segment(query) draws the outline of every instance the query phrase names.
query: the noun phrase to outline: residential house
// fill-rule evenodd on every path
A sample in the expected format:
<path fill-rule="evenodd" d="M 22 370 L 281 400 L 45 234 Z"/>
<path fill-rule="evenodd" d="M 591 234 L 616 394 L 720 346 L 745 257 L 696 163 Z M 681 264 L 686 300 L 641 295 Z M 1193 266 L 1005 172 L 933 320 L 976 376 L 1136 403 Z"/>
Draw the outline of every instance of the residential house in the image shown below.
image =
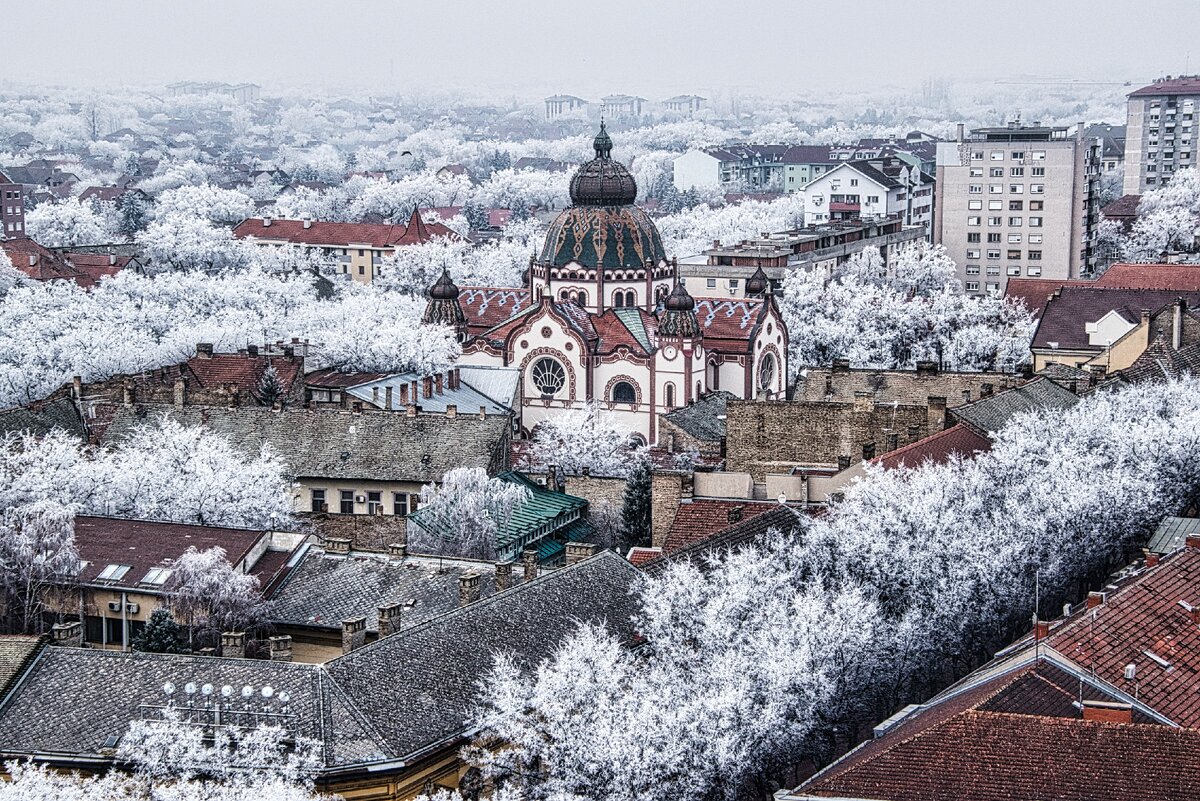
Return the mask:
<path fill-rule="evenodd" d="M 601 118 L 606 121 L 629 122 L 635 122 L 642 117 L 643 109 L 646 99 L 638 96 L 623 94 L 611 94 L 601 98 L 600 103 Z"/>
<path fill-rule="evenodd" d="M 708 555 L 727 553 L 752 544 L 767 543 L 770 537 L 787 537 L 797 528 L 800 512 L 794 507 L 776 502 L 729 502 L 697 499 L 679 504 L 678 514 L 672 523 L 665 540 L 658 546 L 634 548 L 627 558 L 650 576 L 658 575 L 677 562 L 690 561 L 702 570 L 706 569 Z M 700 523 L 700 531 L 689 528 L 691 523 Z"/>
<path fill-rule="evenodd" d="M 669 112 L 676 114 L 683 114 L 690 116 L 696 112 L 704 108 L 707 102 L 706 98 L 695 95 L 678 95 L 662 101 L 662 106 Z"/>
<path fill-rule="evenodd" d="M 135 428 L 164 417 L 189 427 L 203 426 L 223 437 L 248 458 L 255 458 L 266 445 L 283 461 L 286 476 L 293 481 L 289 497 L 296 511 L 350 515 L 407 516 L 425 485 L 438 483 L 446 471 L 459 467 L 479 467 L 493 476 L 508 469 L 511 428 L 508 415 L 459 414 L 452 407 L 444 414 L 419 413 L 411 407 L 403 414 L 384 411 L 352 411 L 254 407 L 176 406 L 165 403 L 119 407 L 100 440 L 104 444 L 116 444 L 130 435 Z"/>
<path fill-rule="evenodd" d="M 895 162 L 856 160 L 843 163 L 815 178 L 803 187 L 805 202 L 805 225 L 810 226 L 835 221 L 881 218 L 896 216 L 907 226 L 919 226 L 928 237 L 933 221 L 933 180 L 914 166 Z"/>
<path fill-rule="evenodd" d="M 1125 234 L 1130 233 L 1138 217 L 1138 209 L 1142 195 L 1124 195 L 1109 203 L 1101 208 L 1101 216 L 1105 219 L 1120 223 Z"/>
<path fill-rule="evenodd" d="M 724 146 L 688 151 L 673 161 L 673 183 L 680 192 L 695 188 L 723 187 L 729 190 L 742 189 L 762 191 L 781 187 L 783 180 L 783 157 L 788 148 L 783 145 L 732 144 Z"/>
<path fill-rule="evenodd" d="M 783 154 L 783 191 L 787 193 L 799 192 L 812 181 L 836 167 L 839 161 L 832 153 L 832 147 L 823 145 L 798 145 L 788 147 Z"/>
<path fill-rule="evenodd" d="M 559 94 L 545 98 L 545 118 L 552 121 L 566 114 L 577 112 L 585 112 L 589 101 L 574 96 Z"/>
<path fill-rule="evenodd" d="M 617 554 L 607 551 L 499 591 L 367 644 L 365 615 L 345 622 L 345 654 L 322 665 L 295 663 L 283 648 L 273 660 L 119 652 L 18 642 L 1 646 L 9 672 L 22 671 L 0 700 L 0 759 L 34 759 L 59 769 L 98 772 L 112 765 L 114 752 L 133 721 L 156 716 L 167 701 L 211 732 L 218 726 L 211 713 L 225 698 L 248 688 L 260 697 L 250 718 L 283 726 L 290 737 L 310 737 L 320 742 L 316 789 L 352 798 L 410 799 L 437 789 L 456 789 L 467 770 L 458 753 L 475 735 L 475 713 L 481 698 L 481 682 L 493 668 L 495 653 L 506 653 L 522 665 L 533 666 L 548 658 L 583 623 L 606 623 L 624 645 L 639 643 L 631 621 L 637 610 L 641 573 Z M 218 693 L 209 697 L 204 684 Z"/>
<path fill-rule="evenodd" d="M 726 426 L 725 422 L 726 404 L 738 396 L 726 391 L 716 390 L 706 394 L 686 405 L 660 415 L 658 423 L 660 444 L 670 453 L 694 451 L 705 456 L 723 458 L 725 449 Z"/>
<path fill-rule="evenodd" d="M 518 172 L 527 169 L 559 173 L 572 171 L 579 165 L 569 162 L 557 160 L 546 157 L 530 157 L 526 156 L 518 158 L 511 167 Z"/>
<path fill-rule="evenodd" d="M 1127 96 L 1127 112 L 1124 185 L 1125 195 L 1139 195 L 1168 183 L 1176 171 L 1197 166 L 1197 107 L 1200 102 L 1200 76 L 1168 75 L 1134 91 Z"/>
<path fill-rule="evenodd" d="M 245 220 L 233 229 L 233 236 L 266 247 L 296 245 L 315 249 L 336 261 L 341 273 L 360 283 L 370 283 L 380 274 L 383 259 L 399 247 L 426 243 L 437 237 L 457 238 L 457 234 L 440 223 L 425 223 L 415 208 L 406 225 L 324 222 L 309 220 L 282 220 L 265 217 Z"/>
<path fill-rule="evenodd" d="M 1124 170 L 1125 156 L 1126 126 L 1100 123 L 1089 126 L 1084 133 L 1084 138 L 1100 140 L 1100 170 L 1104 173 L 1112 173 Z"/>

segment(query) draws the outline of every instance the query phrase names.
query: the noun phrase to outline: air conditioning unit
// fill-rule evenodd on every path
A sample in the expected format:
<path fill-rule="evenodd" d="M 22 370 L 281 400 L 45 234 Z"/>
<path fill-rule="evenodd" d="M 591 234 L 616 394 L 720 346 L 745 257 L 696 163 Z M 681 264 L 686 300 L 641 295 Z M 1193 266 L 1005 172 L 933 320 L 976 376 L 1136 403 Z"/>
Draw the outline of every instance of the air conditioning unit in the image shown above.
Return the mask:
<path fill-rule="evenodd" d="M 362 495 L 356 495 L 355 498 L 356 503 L 365 503 L 366 501 L 366 497 Z"/>
<path fill-rule="evenodd" d="M 137 614 L 140 608 L 138 603 L 126 603 L 126 611 L 130 614 Z"/>
<path fill-rule="evenodd" d="M 109 610 L 113 612 L 120 612 L 122 607 L 121 601 L 109 601 L 108 606 Z"/>

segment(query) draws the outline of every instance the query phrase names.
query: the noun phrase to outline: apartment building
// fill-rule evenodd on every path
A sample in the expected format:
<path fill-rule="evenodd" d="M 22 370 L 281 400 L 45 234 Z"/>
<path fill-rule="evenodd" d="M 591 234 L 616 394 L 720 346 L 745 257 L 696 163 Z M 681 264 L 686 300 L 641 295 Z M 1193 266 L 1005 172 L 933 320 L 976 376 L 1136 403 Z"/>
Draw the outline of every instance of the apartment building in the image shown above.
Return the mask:
<path fill-rule="evenodd" d="M 0 171 L 0 240 L 6 239 L 21 238 L 25 236 L 23 185 L 7 177 L 4 173 Z"/>
<path fill-rule="evenodd" d="M 934 243 L 943 244 L 958 266 L 959 276 L 969 294 L 1003 293 L 1009 278 L 1024 277 L 1063 279 L 1079 278 L 1093 270 L 1095 237 L 1099 221 L 1098 196 L 1100 141 L 1086 138 L 1082 123 L 1073 131 L 1064 127 L 1024 126 L 1012 123 L 1003 127 L 975 129 L 966 137 L 960 124 L 958 141 L 939 143 L 937 151 Z"/>
<path fill-rule="evenodd" d="M 589 102 L 573 95 L 559 94 L 545 98 L 545 119 L 554 120 L 566 114 L 585 112 Z"/>
<path fill-rule="evenodd" d="M 1200 75 L 1168 76 L 1128 94 L 1125 154 L 1124 195 L 1139 195 L 1167 183 L 1176 170 L 1193 167 L 1197 164 L 1195 141 L 1197 107 L 1200 103 Z"/>
<path fill-rule="evenodd" d="M 839 221 L 850 221 L 875 217 L 898 216 L 906 226 L 920 226 L 925 235 L 929 234 L 933 218 L 934 181 L 917 167 L 895 158 L 882 158 L 869 161 L 848 161 L 809 182 L 804 188 L 805 204 L 805 224 L 809 226 Z"/>
<path fill-rule="evenodd" d="M 795 230 L 764 234 L 759 237 L 725 245 L 718 241 L 701 255 L 678 260 L 678 270 L 681 281 L 694 296 L 743 298 L 748 296 L 747 284 L 760 269 L 774 288 L 778 288 L 788 273 L 795 270 L 821 270 L 827 278 L 835 267 L 863 250 L 877 249 L 887 265 L 898 251 L 925 237 L 924 228 L 905 225 L 901 218 L 894 216 L 880 220 L 830 223 Z"/>

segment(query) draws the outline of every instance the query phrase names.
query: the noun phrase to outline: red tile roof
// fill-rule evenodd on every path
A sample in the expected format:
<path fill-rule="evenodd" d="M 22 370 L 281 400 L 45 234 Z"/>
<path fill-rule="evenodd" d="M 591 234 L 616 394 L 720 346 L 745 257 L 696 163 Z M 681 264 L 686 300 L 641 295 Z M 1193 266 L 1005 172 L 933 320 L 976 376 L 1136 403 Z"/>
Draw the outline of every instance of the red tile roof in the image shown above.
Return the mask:
<path fill-rule="evenodd" d="M 990 450 L 991 441 L 968 427 L 960 423 L 872 460 L 886 469 L 896 469 L 903 465 L 912 468 L 918 467 L 928 462 L 935 464 L 945 464 L 954 455 L 967 459 Z"/>
<path fill-rule="evenodd" d="M 1157 96 L 1171 94 L 1200 94 L 1200 76 L 1182 76 L 1160 80 L 1132 92 L 1127 97 Z"/>
<path fill-rule="evenodd" d="M 55 280 L 90 281 L 86 275 L 73 267 L 64 259 L 29 237 L 1 240 L 0 247 L 7 255 L 16 269 L 31 278 L 42 281 Z"/>
<path fill-rule="evenodd" d="M 1107 723 L 1064 718 L 967 710 L 900 742 L 886 737 L 889 747 L 872 750 L 869 758 L 856 760 L 819 776 L 796 791 L 804 797 L 877 799 L 884 801 L 1027 801 L 1038 798 L 1059 801 L 1125 801 L 1200 798 L 1200 774 L 1193 769 L 1200 754 L 1200 732 L 1153 725 Z"/>
<path fill-rule="evenodd" d="M 117 256 L 112 260 L 108 254 L 97 254 L 67 253 L 66 258 L 75 269 L 86 277 L 86 281 L 82 278 L 76 279 L 77 283 L 86 286 L 93 286 L 99 283 L 101 278 L 114 276 L 127 267 L 132 260 L 131 256 Z"/>
<path fill-rule="evenodd" d="M 347 388 L 357 386 L 386 378 L 392 374 L 386 373 L 364 372 L 343 372 L 336 368 L 326 368 L 308 373 L 304 376 L 304 381 L 307 386 L 325 388 Z"/>
<path fill-rule="evenodd" d="M 695 313 L 704 337 L 709 338 L 737 340 L 744 343 L 754 331 L 763 310 L 763 300 L 696 298 Z"/>
<path fill-rule="evenodd" d="M 234 236 L 242 239 L 252 237 L 265 240 L 281 240 L 296 244 L 349 248 L 359 245 L 384 248 L 428 242 L 435 237 L 457 238 L 457 234 L 441 223 L 426 224 L 415 210 L 407 225 L 400 225 L 311 221 L 306 229 L 304 220 L 271 219 L 270 226 L 265 226 L 262 218 L 247 219 L 233 229 Z"/>
<path fill-rule="evenodd" d="M 1149 289 L 1161 289 L 1191 292 L 1200 292 L 1200 264 L 1135 264 L 1119 263 L 1113 265 L 1095 282 L 1095 286 Z"/>
<path fill-rule="evenodd" d="M 270 364 L 274 366 L 286 394 L 300 375 L 302 361 L 292 358 L 260 354 L 250 355 L 243 353 L 216 353 L 210 357 L 194 356 L 187 361 L 186 366 L 192 378 L 203 388 L 212 389 L 234 385 L 244 394 L 254 392 L 262 375 Z"/>
<path fill-rule="evenodd" d="M 1101 213 L 1104 217 L 1115 220 L 1129 220 L 1137 217 L 1137 212 L 1142 195 L 1130 194 L 1124 195 L 1101 208 Z"/>
<path fill-rule="evenodd" d="M 662 555 L 662 548 L 632 547 L 627 554 L 628 561 L 635 566 L 639 566 L 648 562 Z"/>
<path fill-rule="evenodd" d="M 224 548 L 229 563 L 235 565 L 244 560 L 264 535 L 263 531 L 116 518 L 80 516 L 75 519 L 75 537 L 81 559 L 88 563 L 80 575 L 80 582 L 125 587 L 138 587 L 150 568 L 170 564 L 192 546 L 200 550 L 216 547 Z M 110 564 L 128 565 L 131 569 L 118 581 L 108 582 L 98 580 L 98 575 Z"/>
<path fill-rule="evenodd" d="M 728 500 L 696 499 L 679 505 L 677 513 L 664 541 L 663 550 L 665 554 L 702 541 L 737 523 L 754 517 L 778 506 L 778 502 L 758 502 L 747 500 Z"/>
<path fill-rule="evenodd" d="M 1020 301 L 1033 313 L 1035 319 L 1040 316 L 1041 312 L 1050 296 L 1063 287 L 1073 285 L 1090 286 L 1092 282 L 1078 280 L 1035 279 L 1026 278 L 1013 278 L 1008 281 L 1006 286 L 1005 297 Z"/>
<path fill-rule="evenodd" d="M 492 288 L 484 287 L 464 287 L 460 289 L 459 304 L 465 314 L 468 326 L 472 333 L 479 333 L 495 327 L 530 307 L 531 303 L 531 292 L 527 289 Z"/>
<path fill-rule="evenodd" d="M 1200 727 L 1200 627 L 1181 603 L 1200 607 L 1200 549 L 1186 548 L 1166 558 L 1108 596 L 1103 604 L 1091 610 L 1082 610 L 1053 628 L 1043 644 L 1115 687 L 1136 695 L 1139 701 L 1182 726 Z M 1126 665 L 1136 665 L 1136 679 L 1130 682 L 1124 678 Z"/>

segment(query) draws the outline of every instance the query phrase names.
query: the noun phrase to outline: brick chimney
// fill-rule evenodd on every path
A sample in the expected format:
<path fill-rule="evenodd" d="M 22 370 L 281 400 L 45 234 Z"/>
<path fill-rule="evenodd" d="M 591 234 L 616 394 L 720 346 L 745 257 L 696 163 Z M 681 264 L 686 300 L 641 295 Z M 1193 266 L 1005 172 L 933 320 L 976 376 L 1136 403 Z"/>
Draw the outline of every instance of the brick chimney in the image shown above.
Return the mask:
<path fill-rule="evenodd" d="M 595 543 L 573 542 L 566 543 L 566 565 L 572 565 L 592 556 L 596 553 L 598 547 Z"/>
<path fill-rule="evenodd" d="M 458 410 L 457 409 L 457 405 L 453 404 L 447 404 L 445 413 L 447 418 L 456 418 Z"/>
<path fill-rule="evenodd" d="M 269 657 L 270 661 L 281 662 L 289 662 L 293 661 L 292 639 L 291 635 L 282 635 L 278 636 L 273 636 L 268 639 Z"/>
<path fill-rule="evenodd" d="M 1143 549 L 1145 567 L 1150 568 L 1156 567 L 1159 563 L 1160 555 L 1147 549 Z"/>
<path fill-rule="evenodd" d="M 408 403 L 405 408 L 406 413 L 406 417 L 413 418 L 417 416 L 417 405 L 414 403 Z"/>
<path fill-rule="evenodd" d="M 53 625 L 52 630 L 52 644 L 56 646 L 73 647 L 83 647 L 83 625 L 81 621 L 72 621 Z"/>
<path fill-rule="evenodd" d="M 744 505 L 737 505 L 727 510 L 727 522 L 731 525 L 739 522 L 742 520 L 744 509 Z"/>
<path fill-rule="evenodd" d="M 480 583 L 482 578 L 479 573 L 473 570 L 462 574 L 459 578 L 459 606 L 465 606 L 480 599 L 481 589 Z"/>
<path fill-rule="evenodd" d="M 173 391 L 173 401 L 175 406 L 181 407 L 185 405 L 186 401 L 186 381 L 182 376 L 174 380 Z"/>
<path fill-rule="evenodd" d="M 407 557 L 407 547 L 406 543 L 392 543 L 387 545 L 387 551 L 388 555 L 394 558 L 403 559 Z"/>
<path fill-rule="evenodd" d="M 134 385 L 131 379 L 126 379 L 122 388 L 122 404 L 127 407 L 134 405 L 135 395 Z"/>
<path fill-rule="evenodd" d="M 400 631 L 403 606 L 399 601 L 377 607 L 378 621 L 378 635 L 380 639 Z"/>
<path fill-rule="evenodd" d="M 1130 704 L 1115 702 L 1110 702 L 1094 700 L 1083 700 L 1082 720 L 1112 723 L 1122 723 L 1127 724 L 1132 723 L 1132 708 Z"/>
<path fill-rule="evenodd" d="M 932 434 L 942 430 L 946 427 L 947 419 L 947 400 L 945 396 L 935 396 L 931 395 L 927 397 L 927 411 L 928 433 Z"/>
<path fill-rule="evenodd" d="M 341 625 L 342 631 L 342 655 L 348 654 L 365 644 L 366 630 L 366 617 L 362 616 L 354 619 L 343 620 Z"/>
<path fill-rule="evenodd" d="M 330 537 L 325 539 L 325 547 L 326 553 L 333 554 L 344 555 L 349 554 L 350 550 L 351 542 L 350 538 L 340 538 Z"/>
<path fill-rule="evenodd" d="M 384 408 L 389 411 L 393 409 L 393 387 L 389 385 L 385 387 L 384 399 Z"/>
<path fill-rule="evenodd" d="M 547 466 L 546 487 L 550 492 L 558 492 L 559 489 L 556 465 L 551 464 Z"/>
<path fill-rule="evenodd" d="M 919 376 L 926 376 L 937 375 L 939 371 L 938 363 L 934 361 L 918 361 L 915 366 L 916 374 Z"/>
<path fill-rule="evenodd" d="M 439 373 L 434 377 L 435 391 L 437 395 L 443 394 L 444 384 L 444 379 L 443 374 Z"/>
<path fill-rule="evenodd" d="M 430 376 L 425 376 L 422 380 L 422 394 L 425 399 L 429 399 L 433 397 L 433 378 Z"/>
<path fill-rule="evenodd" d="M 835 374 L 846 373 L 850 373 L 850 360 L 845 358 L 836 358 L 832 360 L 831 372 Z"/>
<path fill-rule="evenodd" d="M 221 636 L 221 650 L 222 656 L 229 658 L 245 658 L 245 641 L 246 637 L 245 632 L 223 632 Z"/>
<path fill-rule="evenodd" d="M 837 458 L 838 471 L 849 469 L 851 462 L 849 455 L 839 455 Z"/>
<path fill-rule="evenodd" d="M 531 581 L 537 578 L 538 574 L 538 554 L 536 549 L 527 549 L 522 551 L 523 575 L 524 581 Z"/>
<path fill-rule="evenodd" d="M 1035 621 L 1034 632 L 1035 640 L 1041 640 L 1046 639 L 1049 635 L 1049 631 L 1050 625 L 1049 621 L 1044 621 L 1039 619 Z"/>
<path fill-rule="evenodd" d="M 479 419 L 486 419 L 487 410 L 485 405 L 480 405 L 479 410 Z"/>
<path fill-rule="evenodd" d="M 246 350 L 247 356 L 253 358 L 257 358 L 259 355 L 259 347 L 256 345 L 248 344 Z"/>
<path fill-rule="evenodd" d="M 1188 549 L 1195 549 L 1200 550 L 1200 535 L 1194 534 L 1190 534 L 1185 536 L 1185 547 Z"/>
<path fill-rule="evenodd" d="M 447 379 L 449 390 L 458 390 L 460 386 L 460 375 L 459 368 L 451 368 L 447 373 Z"/>
<path fill-rule="evenodd" d="M 214 345 L 211 343 L 196 343 L 195 355 L 200 358 L 207 359 L 212 359 L 214 352 Z"/>
<path fill-rule="evenodd" d="M 513 582 L 513 572 L 514 562 L 509 561 L 500 562 L 495 565 L 495 589 L 497 593 L 511 587 Z"/>
<path fill-rule="evenodd" d="M 1105 593 L 1101 592 L 1089 592 L 1086 603 L 1086 609 L 1093 609 L 1105 604 Z"/>

